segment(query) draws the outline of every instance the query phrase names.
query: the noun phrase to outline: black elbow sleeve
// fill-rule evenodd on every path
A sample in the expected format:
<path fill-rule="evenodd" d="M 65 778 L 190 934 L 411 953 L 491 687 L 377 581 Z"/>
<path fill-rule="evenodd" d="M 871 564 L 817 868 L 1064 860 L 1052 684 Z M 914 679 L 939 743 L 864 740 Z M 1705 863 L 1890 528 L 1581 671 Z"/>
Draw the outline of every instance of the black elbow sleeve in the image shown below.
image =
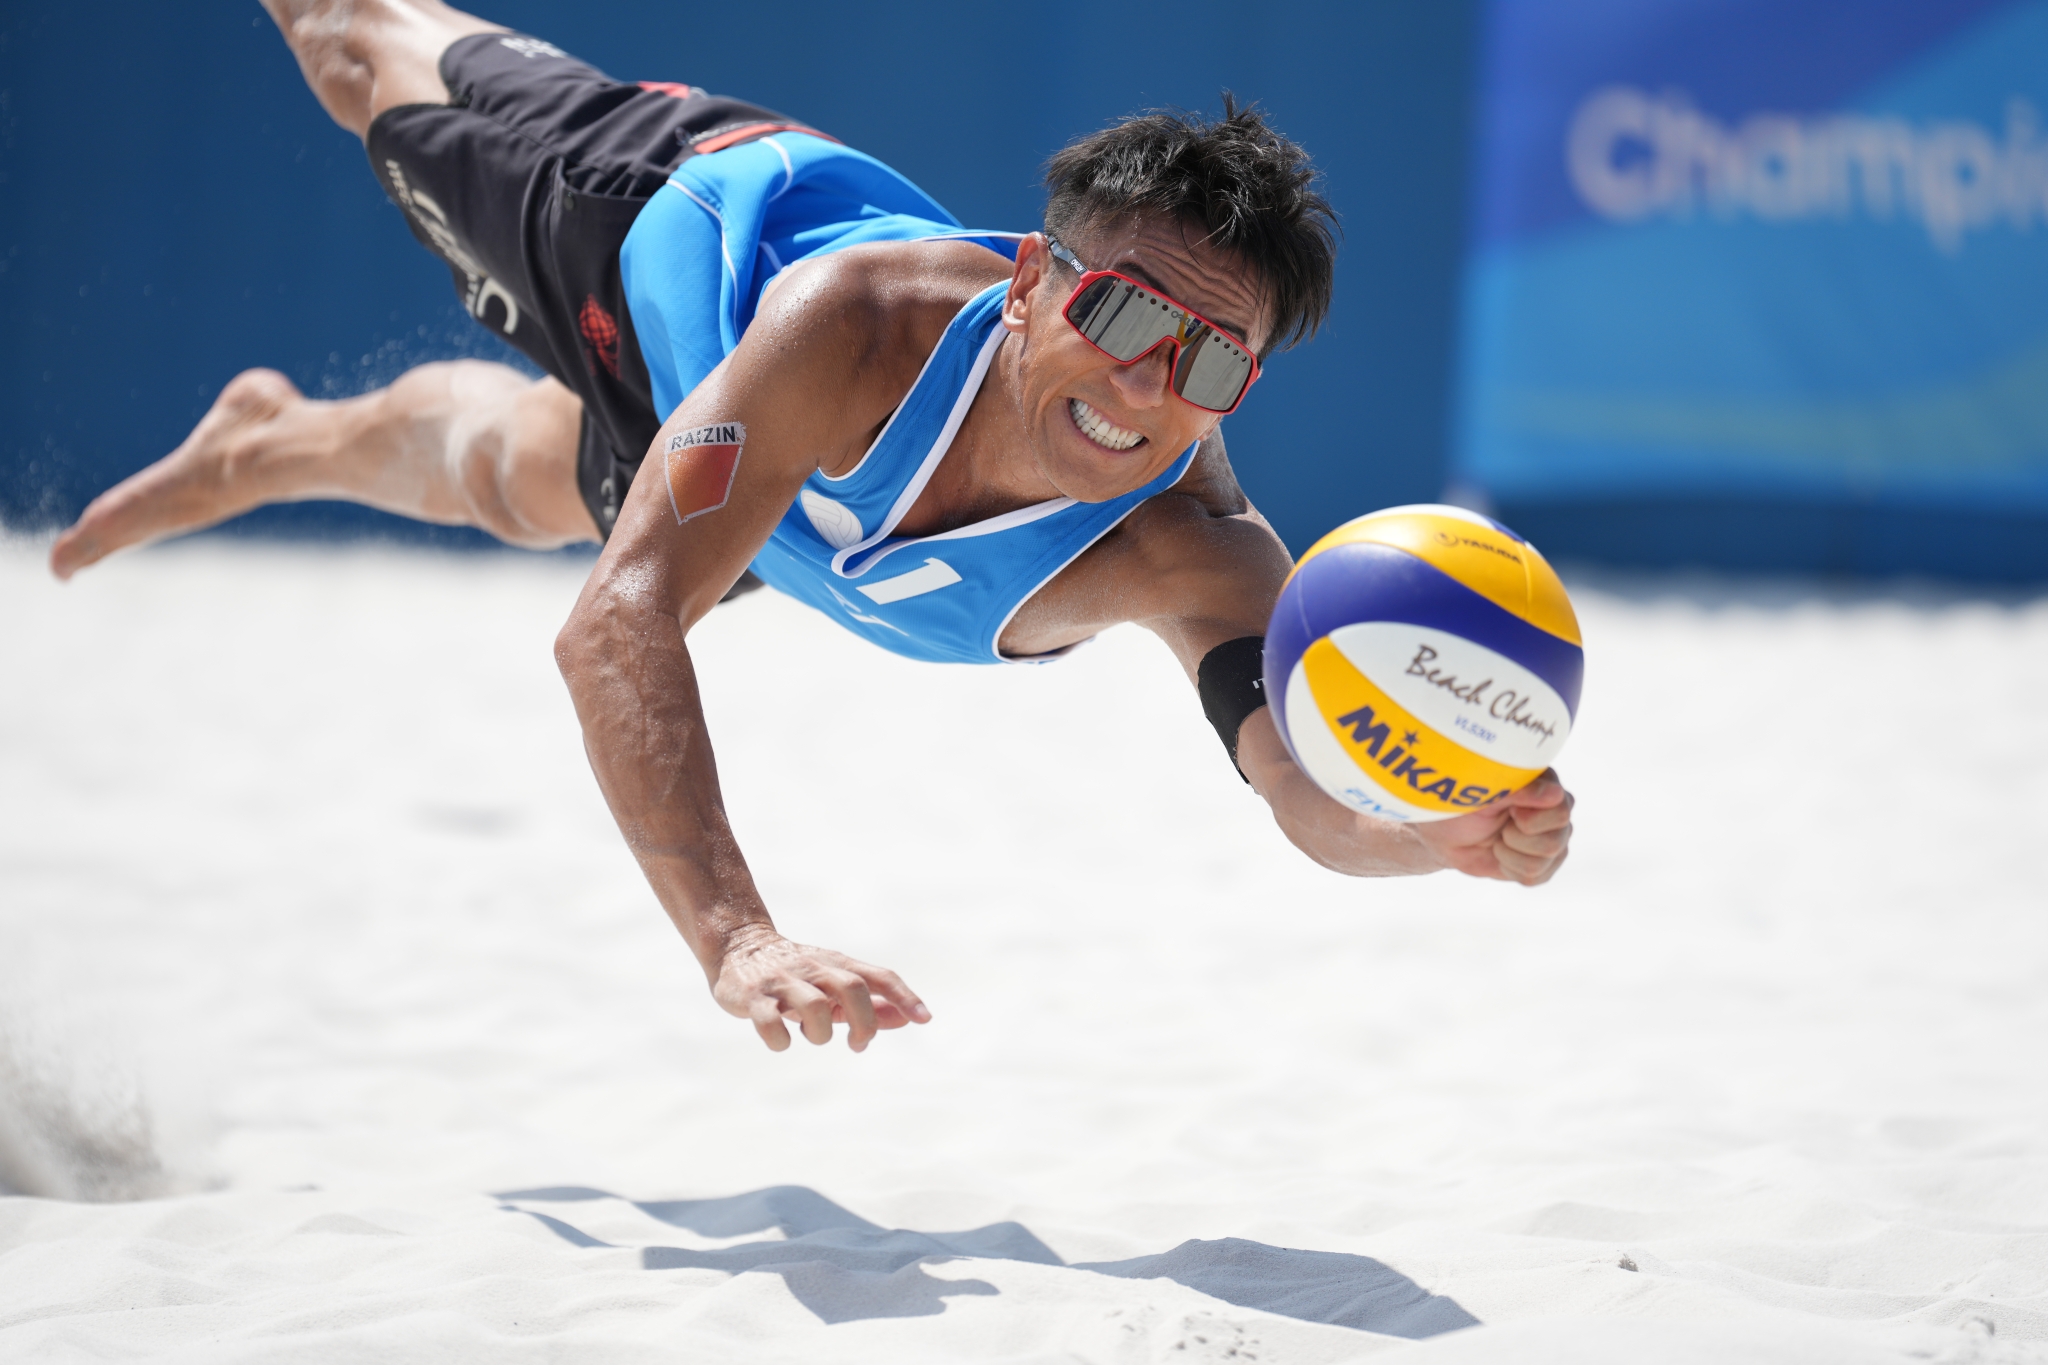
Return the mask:
<path fill-rule="evenodd" d="M 1263 636 L 1245 636 L 1222 643 L 1206 653 L 1198 667 L 1197 685 L 1204 712 L 1221 739 L 1234 766 L 1244 776 L 1237 759 L 1238 736 L 1244 720 L 1267 703 L 1263 675 Z"/>

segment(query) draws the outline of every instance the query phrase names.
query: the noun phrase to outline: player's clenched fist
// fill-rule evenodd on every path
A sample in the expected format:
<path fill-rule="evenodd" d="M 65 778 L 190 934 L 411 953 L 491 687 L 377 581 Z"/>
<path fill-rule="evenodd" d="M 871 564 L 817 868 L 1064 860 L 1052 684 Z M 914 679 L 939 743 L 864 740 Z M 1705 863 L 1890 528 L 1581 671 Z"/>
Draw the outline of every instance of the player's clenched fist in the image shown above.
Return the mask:
<path fill-rule="evenodd" d="M 1565 861 L 1572 832 L 1571 816 L 1575 801 L 1552 770 L 1547 770 L 1535 780 L 1494 805 L 1462 817 L 1411 826 L 1419 838 L 1447 867 L 1475 876 L 1514 881 L 1531 887 L 1547 881 Z"/>

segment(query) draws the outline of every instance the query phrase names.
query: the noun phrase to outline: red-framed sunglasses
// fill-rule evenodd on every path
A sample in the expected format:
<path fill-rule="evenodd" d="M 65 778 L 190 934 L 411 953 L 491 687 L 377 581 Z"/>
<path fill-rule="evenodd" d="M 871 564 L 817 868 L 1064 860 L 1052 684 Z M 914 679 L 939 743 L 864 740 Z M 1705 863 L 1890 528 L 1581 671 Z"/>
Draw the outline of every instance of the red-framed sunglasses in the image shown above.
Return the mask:
<path fill-rule="evenodd" d="M 1191 405 L 1220 414 L 1233 413 L 1262 369 L 1252 350 L 1239 339 L 1168 296 L 1115 271 L 1090 271 L 1056 238 L 1047 237 L 1049 253 L 1078 272 L 1081 279 L 1063 309 L 1064 317 L 1088 343 L 1120 364 L 1133 364 L 1163 344 L 1174 347 L 1171 391 Z"/>

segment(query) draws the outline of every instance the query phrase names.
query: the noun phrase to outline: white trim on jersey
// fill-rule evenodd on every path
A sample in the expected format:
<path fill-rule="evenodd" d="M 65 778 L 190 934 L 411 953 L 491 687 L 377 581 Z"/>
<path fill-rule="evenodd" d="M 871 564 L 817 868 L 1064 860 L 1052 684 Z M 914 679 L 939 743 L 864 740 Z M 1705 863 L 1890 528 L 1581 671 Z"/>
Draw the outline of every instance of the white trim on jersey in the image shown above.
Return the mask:
<path fill-rule="evenodd" d="M 674 179 L 670 179 L 667 184 L 685 194 L 690 200 L 712 216 L 719 226 L 721 256 L 736 290 L 738 289 L 737 273 L 728 250 L 724 220 L 722 214 L 710 204 Z"/>
<path fill-rule="evenodd" d="M 836 576 L 847 578 L 858 578 L 884 556 L 876 555 L 857 568 L 849 570 L 847 565 L 852 556 L 880 544 L 908 512 L 944 457 L 962 425 L 1007 332 L 998 323 L 984 343 L 944 424 L 925 458 L 897 498 L 878 529 L 864 541 L 836 553 L 829 567 Z"/>
<path fill-rule="evenodd" d="M 1018 509 L 963 527 L 919 538 L 905 540 L 881 549 L 862 565 L 858 573 L 865 574 L 887 556 L 907 547 L 922 546 L 937 541 L 965 539 L 1007 531 L 1036 521 L 1076 505 L 1076 500 L 1069 497 L 1060 497 Z"/>
<path fill-rule="evenodd" d="M 906 240 L 919 242 L 961 239 L 986 238 L 998 238 L 1019 241 L 1030 234 L 989 230 L 963 230 L 955 232 L 932 234 Z"/>
<path fill-rule="evenodd" d="M 853 467 L 842 475 L 834 476 L 820 472 L 820 477 L 831 483 L 840 483 L 855 476 L 864 466 L 885 438 L 902 411 L 903 404 L 899 402 L 874 440 Z M 944 348 L 942 336 L 941 344 L 935 346 L 928 356 L 910 390 L 906 391 L 905 397 L 915 392 L 932 365 L 938 358 Z"/>
<path fill-rule="evenodd" d="M 790 189 L 794 182 L 794 171 L 792 161 L 786 149 L 771 135 L 758 140 L 774 148 L 782 160 L 785 170 L 785 181 L 783 186 L 770 196 L 768 202 L 772 202 Z"/>
<path fill-rule="evenodd" d="M 1049 662 L 1092 640 L 1093 636 L 1045 654 L 1012 657 L 1002 654 L 1000 642 L 1002 635 L 1018 611 L 1053 579 L 1102 538 L 1143 505 L 1143 500 L 1133 505 L 1079 548 L 1036 585 L 1020 597 L 998 624 L 991 638 L 991 653 L 997 660 L 1004 663 L 1021 664 Z"/>

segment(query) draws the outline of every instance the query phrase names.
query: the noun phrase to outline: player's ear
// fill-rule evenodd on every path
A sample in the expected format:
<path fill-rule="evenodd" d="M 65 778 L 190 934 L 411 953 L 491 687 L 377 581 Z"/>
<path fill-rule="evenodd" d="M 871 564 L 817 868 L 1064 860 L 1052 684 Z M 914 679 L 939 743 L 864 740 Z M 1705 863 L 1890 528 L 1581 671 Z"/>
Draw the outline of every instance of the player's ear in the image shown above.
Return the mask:
<path fill-rule="evenodd" d="M 1046 239 L 1043 234 L 1034 232 L 1026 235 L 1020 242 L 1016 263 L 1004 304 L 1001 319 L 1005 328 L 1013 334 L 1022 335 L 1027 329 L 1031 312 L 1032 297 L 1046 276 L 1050 254 L 1046 249 Z"/>

